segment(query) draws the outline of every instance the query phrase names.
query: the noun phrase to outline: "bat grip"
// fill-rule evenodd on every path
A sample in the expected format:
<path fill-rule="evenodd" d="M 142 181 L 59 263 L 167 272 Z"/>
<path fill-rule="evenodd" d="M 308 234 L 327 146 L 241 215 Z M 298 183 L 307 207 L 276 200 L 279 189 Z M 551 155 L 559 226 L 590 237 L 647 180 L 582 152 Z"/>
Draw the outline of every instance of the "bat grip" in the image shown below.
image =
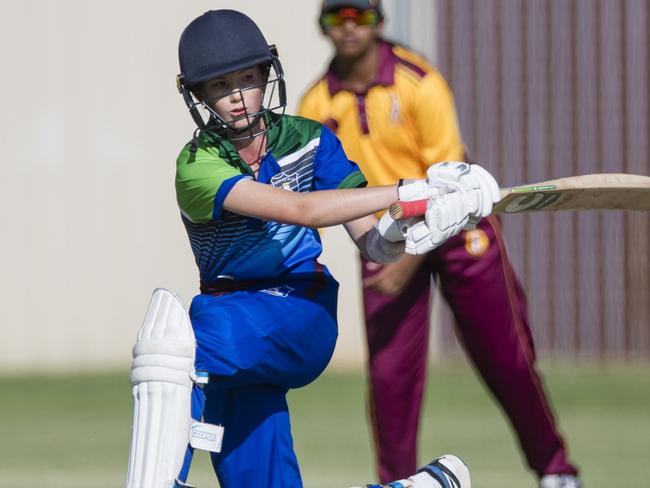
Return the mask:
<path fill-rule="evenodd" d="M 389 208 L 389 213 L 392 218 L 396 220 L 407 218 L 424 216 L 427 210 L 428 205 L 428 201 L 426 198 L 421 200 L 409 201 L 399 201 L 392 204 Z"/>

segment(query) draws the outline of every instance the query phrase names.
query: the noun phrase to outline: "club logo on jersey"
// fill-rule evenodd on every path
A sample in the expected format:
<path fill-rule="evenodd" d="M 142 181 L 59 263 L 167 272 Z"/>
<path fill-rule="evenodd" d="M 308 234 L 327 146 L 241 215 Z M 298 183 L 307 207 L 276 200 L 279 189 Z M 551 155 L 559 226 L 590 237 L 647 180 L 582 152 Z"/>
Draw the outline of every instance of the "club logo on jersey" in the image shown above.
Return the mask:
<path fill-rule="evenodd" d="M 284 189 L 284 190 L 295 191 L 299 189 L 298 175 L 296 173 L 290 174 L 283 173 L 279 173 L 271 178 L 271 184 L 272 186 Z"/>
<path fill-rule="evenodd" d="M 469 231 L 465 232 L 465 249 L 467 253 L 475 257 L 480 257 L 488 250 L 490 242 L 489 243 L 489 238 L 483 230 L 479 229 Z"/>

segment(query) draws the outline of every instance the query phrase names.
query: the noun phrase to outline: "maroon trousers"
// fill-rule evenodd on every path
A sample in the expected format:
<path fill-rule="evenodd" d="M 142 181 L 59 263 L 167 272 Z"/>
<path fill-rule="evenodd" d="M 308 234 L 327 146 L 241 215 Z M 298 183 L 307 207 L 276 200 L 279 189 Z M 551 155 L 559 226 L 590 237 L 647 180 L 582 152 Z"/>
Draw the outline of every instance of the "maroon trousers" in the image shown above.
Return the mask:
<path fill-rule="evenodd" d="M 368 289 L 364 290 L 364 303 L 369 351 L 370 404 L 370 419 L 376 445 L 379 479 L 383 482 L 407 477 L 417 469 L 416 440 L 427 365 L 428 318 L 431 273 L 438 273 L 443 293 L 457 320 L 459 339 L 485 382 L 509 418 L 530 468 L 540 475 L 552 473 L 576 474 L 576 468 L 568 461 L 564 443 L 556 428 L 555 420 L 535 365 L 535 354 L 531 331 L 527 321 L 526 297 L 508 259 L 497 218 L 490 217 L 481 221 L 476 231 L 461 233 L 431 253 L 424 265 L 416 274 L 403 294 L 397 297 L 386 296 Z M 363 261 L 362 271 L 364 278 L 373 274 Z"/>

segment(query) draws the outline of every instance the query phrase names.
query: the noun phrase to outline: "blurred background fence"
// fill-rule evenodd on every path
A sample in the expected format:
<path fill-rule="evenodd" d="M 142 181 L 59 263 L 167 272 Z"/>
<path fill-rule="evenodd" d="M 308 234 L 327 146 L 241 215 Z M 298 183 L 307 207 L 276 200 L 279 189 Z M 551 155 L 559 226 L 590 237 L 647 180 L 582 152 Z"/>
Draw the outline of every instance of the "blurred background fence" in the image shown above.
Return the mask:
<path fill-rule="evenodd" d="M 503 185 L 521 184 L 572 175 L 603 172 L 650 174 L 649 150 L 650 130 L 650 108 L 648 97 L 650 82 L 650 3 L 644 0 L 441 0 L 437 2 L 437 64 L 455 92 L 462 132 L 470 154 L 492 171 Z M 572 213 L 512 215 L 503 218 L 510 256 L 528 291 L 531 321 L 538 348 L 545 354 L 574 358 L 611 359 L 650 358 L 650 220 L 647 213 L 584 212 Z M 454 345 L 449 326 L 441 328 L 443 342 Z"/>

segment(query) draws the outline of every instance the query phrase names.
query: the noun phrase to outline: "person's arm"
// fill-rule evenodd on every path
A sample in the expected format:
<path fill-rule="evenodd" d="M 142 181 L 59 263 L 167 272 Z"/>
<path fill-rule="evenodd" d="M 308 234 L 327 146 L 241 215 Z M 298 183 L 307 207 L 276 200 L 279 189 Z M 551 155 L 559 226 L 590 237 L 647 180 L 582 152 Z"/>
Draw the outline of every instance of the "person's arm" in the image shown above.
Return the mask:
<path fill-rule="evenodd" d="M 209 147 L 192 151 L 190 143 L 183 148 L 177 160 L 176 189 L 179 206 L 184 217 L 195 223 L 201 223 L 220 219 L 223 210 L 250 217 L 315 228 L 336 225 L 360 218 L 387 208 L 398 199 L 397 185 L 369 188 L 354 188 L 365 184 L 365 180 L 355 164 L 348 160 L 335 136 L 326 128 L 312 121 L 311 128 L 317 127 L 322 133 L 314 164 L 313 192 L 292 192 L 254 181 L 251 177 L 241 174 L 238 169 L 224 160 Z"/>
<path fill-rule="evenodd" d="M 315 228 L 347 223 L 346 228 L 361 251 L 370 259 L 377 262 L 394 262 L 403 251 L 416 255 L 428 252 L 458 233 L 467 223 L 471 216 L 484 217 L 491 212 L 493 202 L 499 199 L 498 185 L 489 173 L 476 164 L 471 169 L 466 163 L 443 163 L 434 170 L 436 181 L 451 188 L 453 192 L 431 197 L 429 201 L 424 219 L 405 219 L 394 221 L 387 212 L 378 223 L 372 214 L 387 207 L 399 197 L 398 186 L 386 186 L 351 189 L 321 190 L 308 193 L 293 192 L 276 188 L 247 179 L 239 179 L 234 184 L 223 201 L 223 208 L 232 212 L 256 218 Z M 402 187 L 429 185 L 425 180 L 417 180 Z"/>
<path fill-rule="evenodd" d="M 356 220 L 387 208 L 398 199 L 397 189 L 395 185 L 368 188 L 323 190 L 306 193 L 288 191 L 243 178 L 233 186 L 223 202 L 223 208 L 231 212 L 251 217 L 314 228 L 325 227 L 341 224 Z"/>

